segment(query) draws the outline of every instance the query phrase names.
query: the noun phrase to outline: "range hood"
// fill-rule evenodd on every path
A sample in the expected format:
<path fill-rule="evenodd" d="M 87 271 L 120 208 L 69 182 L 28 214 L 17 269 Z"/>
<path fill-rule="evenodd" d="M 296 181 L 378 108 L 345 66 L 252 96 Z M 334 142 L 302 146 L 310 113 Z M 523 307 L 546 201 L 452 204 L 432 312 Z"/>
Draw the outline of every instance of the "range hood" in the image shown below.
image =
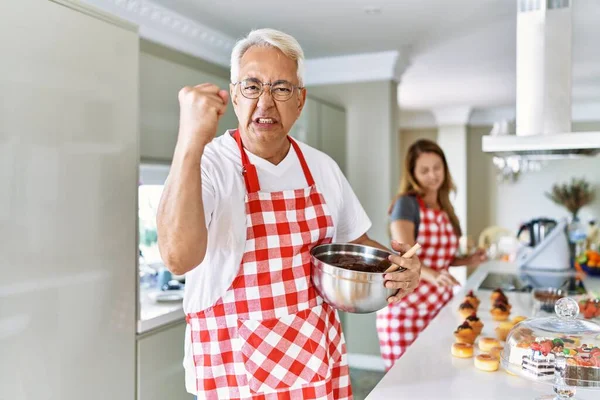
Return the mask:
<path fill-rule="evenodd" d="M 595 156 L 600 153 L 600 132 L 589 131 L 591 132 L 572 132 L 552 134 L 526 135 L 521 136 L 515 135 L 483 136 L 482 141 L 482 151 L 501 157 L 518 156 L 533 160 L 548 160 L 553 159 L 576 158 L 586 156 Z"/>
<path fill-rule="evenodd" d="M 572 0 L 517 0 L 516 107 L 516 132 L 509 134 L 493 134 L 482 137 L 482 151 L 503 158 L 515 156 L 526 159 L 546 159 L 594 156 L 600 153 L 600 132 L 572 132 L 571 122 L 572 38 Z"/>

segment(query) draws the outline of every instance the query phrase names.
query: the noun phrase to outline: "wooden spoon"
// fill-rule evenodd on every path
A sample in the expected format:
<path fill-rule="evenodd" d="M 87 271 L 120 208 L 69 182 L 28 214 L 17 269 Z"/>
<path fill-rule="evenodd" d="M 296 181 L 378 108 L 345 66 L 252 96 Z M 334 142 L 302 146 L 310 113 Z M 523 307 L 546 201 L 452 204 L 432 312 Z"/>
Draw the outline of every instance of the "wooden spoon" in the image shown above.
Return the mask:
<path fill-rule="evenodd" d="M 408 251 L 404 253 L 401 257 L 405 258 L 409 258 L 413 256 L 421 247 L 420 243 L 416 243 L 415 245 L 411 247 Z M 401 267 L 395 264 L 393 264 L 383 273 L 388 273 L 393 272 L 399 269 Z"/>

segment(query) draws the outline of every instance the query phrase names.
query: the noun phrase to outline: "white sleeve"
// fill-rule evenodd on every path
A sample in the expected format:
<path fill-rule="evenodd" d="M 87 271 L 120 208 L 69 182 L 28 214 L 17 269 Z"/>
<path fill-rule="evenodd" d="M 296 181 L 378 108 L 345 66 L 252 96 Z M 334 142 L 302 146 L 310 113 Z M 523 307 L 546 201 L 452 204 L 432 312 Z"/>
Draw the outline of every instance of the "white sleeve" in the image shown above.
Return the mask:
<path fill-rule="evenodd" d="M 341 203 L 339 209 L 338 222 L 336 228 L 336 232 L 334 240 L 339 243 L 346 243 L 357 239 L 364 234 L 370 229 L 372 224 L 364 209 L 360 203 L 350 184 L 339 168 L 336 163 L 336 171 L 340 185 L 340 199 Z"/>
<path fill-rule="evenodd" d="M 211 177 L 210 168 L 205 162 L 202 162 L 201 176 L 202 184 L 202 197 L 204 209 L 205 218 L 205 222 L 207 229 L 210 225 L 217 201 L 216 198 L 216 193 Z"/>

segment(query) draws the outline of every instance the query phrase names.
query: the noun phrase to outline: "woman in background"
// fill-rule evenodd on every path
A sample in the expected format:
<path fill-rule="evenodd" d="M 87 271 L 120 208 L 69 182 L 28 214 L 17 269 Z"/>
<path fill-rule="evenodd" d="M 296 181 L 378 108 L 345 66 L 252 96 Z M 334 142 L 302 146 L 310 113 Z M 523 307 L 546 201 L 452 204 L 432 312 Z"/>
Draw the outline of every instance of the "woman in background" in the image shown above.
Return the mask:
<path fill-rule="evenodd" d="M 458 219 L 450 200 L 450 192 L 455 190 L 444 153 L 435 142 L 428 140 L 418 140 L 410 147 L 406 156 L 398 195 L 391 207 L 391 223 L 390 227 L 392 239 L 399 242 L 413 244 L 417 241 L 421 246 L 419 256 L 422 263 L 421 280 L 416 290 L 396 304 L 391 304 L 377 313 L 377 327 L 382 357 L 388 370 L 439 312 L 452 298 L 454 285 L 460 285 L 449 272 L 449 266 L 462 266 L 475 267 L 486 258 L 480 250 L 469 256 L 461 258 L 456 256 L 461 230 Z"/>

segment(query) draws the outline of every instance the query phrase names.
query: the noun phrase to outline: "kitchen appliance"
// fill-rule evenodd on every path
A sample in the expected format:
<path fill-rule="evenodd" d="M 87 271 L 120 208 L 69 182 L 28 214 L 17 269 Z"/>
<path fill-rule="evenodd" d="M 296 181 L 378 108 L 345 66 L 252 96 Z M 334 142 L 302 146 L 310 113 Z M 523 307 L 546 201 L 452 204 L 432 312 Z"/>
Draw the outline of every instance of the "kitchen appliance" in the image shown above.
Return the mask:
<path fill-rule="evenodd" d="M 597 155 L 600 151 L 600 132 L 571 132 L 572 36 L 572 0 L 518 0 L 516 46 L 517 44 L 516 67 L 516 134 L 497 134 L 482 137 L 482 151 L 505 158 L 512 156 L 529 159 L 547 159 Z"/>
<path fill-rule="evenodd" d="M 562 271 L 569 270 L 571 266 L 570 257 L 570 250 L 567 229 L 568 224 L 566 219 L 563 219 L 554 225 L 550 222 L 543 220 L 535 220 L 525 225 L 524 229 L 530 229 L 530 240 L 529 245 L 522 246 L 517 255 L 516 262 L 519 268 L 529 270 L 558 271 Z"/>
<path fill-rule="evenodd" d="M 521 242 L 526 242 L 528 246 L 533 247 L 537 245 L 549 234 L 552 229 L 556 227 L 557 221 L 552 219 L 542 218 L 534 219 L 526 223 L 522 224 L 518 231 L 517 236 Z"/>

